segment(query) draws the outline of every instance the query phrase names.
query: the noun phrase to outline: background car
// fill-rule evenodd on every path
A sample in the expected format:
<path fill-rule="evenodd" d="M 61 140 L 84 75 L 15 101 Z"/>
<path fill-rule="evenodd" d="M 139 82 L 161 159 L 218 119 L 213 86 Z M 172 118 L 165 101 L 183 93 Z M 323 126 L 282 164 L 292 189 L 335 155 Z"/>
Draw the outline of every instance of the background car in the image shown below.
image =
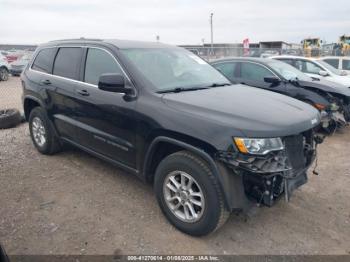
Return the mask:
<path fill-rule="evenodd" d="M 25 67 L 31 59 L 31 55 L 29 54 L 27 54 L 23 56 L 22 57 L 15 61 L 10 64 L 10 70 L 9 68 L 10 73 L 14 76 L 19 76 Z"/>
<path fill-rule="evenodd" d="M 330 57 L 323 57 L 319 59 L 327 63 L 337 69 L 342 70 L 347 72 L 349 77 L 350 77 L 350 57 L 328 56 Z"/>
<path fill-rule="evenodd" d="M 350 102 L 350 91 L 341 86 L 338 88 L 326 84 L 320 81 L 314 81 L 308 76 L 288 64 L 275 60 L 270 59 L 248 58 L 230 58 L 213 61 L 212 65 L 221 72 L 233 83 L 245 84 L 251 86 L 266 89 L 275 92 L 287 95 L 310 104 L 317 108 L 322 113 L 322 127 L 329 131 L 333 131 L 339 124 L 344 125 L 350 120 L 349 106 Z"/>
<path fill-rule="evenodd" d="M 325 79 L 329 81 L 344 85 L 347 87 L 350 87 L 350 77 L 348 77 L 346 72 L 337 69 L 333 67 L 327 63 L 323 61 L 304 57 L 292 56 L 275 56 L 269 58 L 279 60 L 287 63 L 293 66 L 299 70 L 315 79 Z"/>
<path fill-rule="evenodd" d="M 9 76 L 9 65 L 7 61 L 6 57 L 1 54 L 0 55 L 0 81 L 7 81 Z"/>

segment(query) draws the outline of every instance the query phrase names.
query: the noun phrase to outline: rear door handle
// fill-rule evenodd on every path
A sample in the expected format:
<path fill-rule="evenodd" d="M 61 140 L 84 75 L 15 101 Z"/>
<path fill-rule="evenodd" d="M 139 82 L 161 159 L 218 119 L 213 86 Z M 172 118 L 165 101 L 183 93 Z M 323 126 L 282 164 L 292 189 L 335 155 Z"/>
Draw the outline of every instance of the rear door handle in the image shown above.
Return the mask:
<path fill-rule="evenodd" d="M 90 95 L 88 91 L 84 89 L 79 89 L 81 90 L 77 90 L 77 93 L 83 96 L 89 96 Z"/>
<path fill-rule="evenodd" d="M 51 81 L 47 79 L 44 80 L 43 81 L 42 79 L 41 84 L 46 85 L 51 85 Z"/>

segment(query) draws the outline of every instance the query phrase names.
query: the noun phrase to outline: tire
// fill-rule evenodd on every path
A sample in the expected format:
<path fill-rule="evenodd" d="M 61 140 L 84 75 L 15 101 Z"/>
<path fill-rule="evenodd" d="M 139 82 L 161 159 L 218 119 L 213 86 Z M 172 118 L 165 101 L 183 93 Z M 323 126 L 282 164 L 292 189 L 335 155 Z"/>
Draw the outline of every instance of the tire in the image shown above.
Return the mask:
<path fill-rule="evenodd" d="M 223 196 L 216 178 L 205 161 L 188 151 L 181 151 L 170 155 L 161 161 L 156 171 L 154 183 L 154 189 L 159 204 L 162 211 L 167 218 L 176 228 L 185 233 L 194 236 L 203 236 L 215 231 L 224 224 L 229 216 L 229 213 L 225 207 Z M 182 178 L 183 174 L 185 177 L 185 186 L 189 181 L 188 177 L 193 179 L 191 190 L 181 191 L 179 195 L 174 194 L 174 184 L 170 178 L 175 179 L 178 183 Z M 201 203 L 201 207 L 192 203 L 192 207 L 197 216 L 192 216 L 192 220 L 185 217 L 185 205 L 194 200 Z M 200 194 L 197 192 L 202 192 L 203 197 L 191 196 L 191 194 Z M 172 211 L 171 206 L 180 206 L 176 211 Z M 170 197 L 176 200 L 170 202 L 165 199 Z M 187 213 L 193 214 L 187 207 Z M 181 204 L 180 200 L 186 203 L 184 205 Z M 170 182 L 172 189 L 168 186 Z M 190 195 L 190 199 L 186 198 Z"/>
<path fill-rule="evenodd" d="M 29 121 L 29 128 L 32 141 L 34 145 L 40 153 L 47 155 L 51 155 L 56 153 L 60 151 L 61 145 L 58 137 L 57 136 L 50 120 L 48 119 L 46 111 L 41 107 L 36 107 L 30 112 Z"/>
<path fill-rule="evenodd" d="M 4 249 L 0 243 L 0 261 L 5 262 L 9 262 L 9 259 Z"/>
<path fill-rule="evenodd" d="M 5 129 L 14 127 L 21 123 L 22 119 L 22 118 L 19 111 L 16 109 L 7 109 L 3 110 L 0 110 L 0 129 Z"/>
<path fill-rule="evenodd" d="M 9 77 L 9 72 L 5 67 L 1 67 L 0 70 L 0 81 L 7 81 Z"/>

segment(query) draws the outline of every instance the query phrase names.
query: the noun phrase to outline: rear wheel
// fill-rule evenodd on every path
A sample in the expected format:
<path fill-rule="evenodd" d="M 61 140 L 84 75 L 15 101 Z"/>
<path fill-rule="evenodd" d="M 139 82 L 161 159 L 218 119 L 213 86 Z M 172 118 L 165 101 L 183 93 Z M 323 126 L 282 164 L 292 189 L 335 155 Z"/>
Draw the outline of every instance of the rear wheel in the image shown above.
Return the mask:
<path fill-rule="evenodd" d="M 31 112 L 29 118 L 29 127 L 31 136 L 33 143 L 37 150 L 43 154 L 47 154 L 49 155 L 53 154 L 57 152 L 61 149 L 61 145 L 59 139 L 56 135 L 52 126 L 52 124 L 48 118 L 46 112 L 43 108 L 39 107 L 35 107 Z"/>
<path fill-rule="evenodd" d="M 9 73 L 7 69 L 5 67 L 1 67 L 0 70 L 0 81 L 7 81 L 9 77 Z"/>
<path fill-rule="evenodd" d="M 159 165 L 156 171 L 154 186 L 158 202 L 163 212 L 170 222 L 177 228 L 183 232 L 191 235 L 198 236 L 209 234 L 219 228 L 227 219 L 229 214 L 224 205 L 223 197 L 216 178 L 205 161 L 193 154 L 187 151 L 181 151 L 168 156 Z"/>

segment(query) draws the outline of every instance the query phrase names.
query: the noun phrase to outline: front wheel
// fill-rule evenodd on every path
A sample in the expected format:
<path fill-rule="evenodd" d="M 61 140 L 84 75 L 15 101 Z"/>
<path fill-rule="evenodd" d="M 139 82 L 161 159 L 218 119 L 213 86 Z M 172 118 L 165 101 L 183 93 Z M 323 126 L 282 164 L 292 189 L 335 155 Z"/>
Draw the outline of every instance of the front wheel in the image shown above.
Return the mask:
<path fill-rule="evenodd" d="M 224 205 L 223 196 L 218 184 L 217 180 L 205 161 L 193 154 L 187 151 L 181 151 L 168 156 L 159 165 L 156 171 L 154 186 L 158 202 L 163 212 L 170 222 L 177 228 L 183 232 L 195 236 L 199 236 L 208 234 L 214 231 L 224 224 L 227 219 L 229 214 Z"/>

